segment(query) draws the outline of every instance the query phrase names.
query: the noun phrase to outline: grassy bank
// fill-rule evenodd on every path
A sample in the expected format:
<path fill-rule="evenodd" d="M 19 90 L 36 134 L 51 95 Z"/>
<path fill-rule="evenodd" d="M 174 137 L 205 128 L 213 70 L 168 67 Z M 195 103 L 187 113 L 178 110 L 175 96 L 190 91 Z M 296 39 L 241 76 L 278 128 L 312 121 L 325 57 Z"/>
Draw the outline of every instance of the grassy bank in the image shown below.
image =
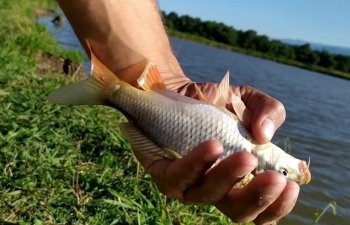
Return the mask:
<path fill-rule="evenodd" d="M 64 59 L 72 59 L 78 66 L 82 59 L 79 54 L 61 49 L 50 34 L 42 27 L 35 23 L 36 13 L 42 13 L 54 3 L 50 1 L 39 0 L 33 1 L 18 0 L 18 1 L 0 1 L 0 75 L 0 223 L 15 224 L 230 224 L 230 221 L 213 207 L 207 206 L 185 206 L 174 199 L 168 199 L 157 191 L 156 187 L 148 175 L 144 173 L 132 156 L 129 146 L 121 136 L 118 129 L 118 123 L 124 118 L 116 110 L 97 106 L 71 107 L 47 104 L 45 98 L 50 91 L 67 83 L 73 82 L 83 75 L 79 68 L 74 72 L 75 78 L 62 74 L 62 64 Z"/>
<path fill-rule="evenodd" d="M 345 79 L 350 79 L 350 73 L 340 71 L 326 68 L 315 65 L 311 65 L 292 60 L 285 58 L 274 57 L 257 51 L 241 48 L 236 46 L 232 46 L 215 41 L 211 40 L 198 36 L 181 32 L 174 30 L 168 30 L 168 33 L 172 36 L 187 40 L 192 41 L 211 46 L 215 47 L 244 54 L 249 55 L 256 57 L 270 60 L 278 62 L 305 69 L 326 74 L 329 75 L 334 76 Z"/>

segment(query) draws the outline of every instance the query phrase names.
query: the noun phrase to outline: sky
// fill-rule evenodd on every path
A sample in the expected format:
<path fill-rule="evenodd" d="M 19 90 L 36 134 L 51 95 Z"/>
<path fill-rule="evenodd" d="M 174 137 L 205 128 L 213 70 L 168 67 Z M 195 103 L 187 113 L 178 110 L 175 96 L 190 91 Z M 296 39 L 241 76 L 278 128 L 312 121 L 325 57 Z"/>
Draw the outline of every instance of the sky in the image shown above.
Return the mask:
<path fill-rule="evenodd" d="M 180 15 L 189 15 L 193 17 L 198 17 L 202 20 L 211 20 L 224 23 L 231 26 L 239 30 L 245 30 L 252 29 L 263 35 L 278 39 L 296 39 L 316 43 L 337 46 L 350 47 L 350 0 L 158 0 L 161 9 L 168 13 L 173 11 Z"/>

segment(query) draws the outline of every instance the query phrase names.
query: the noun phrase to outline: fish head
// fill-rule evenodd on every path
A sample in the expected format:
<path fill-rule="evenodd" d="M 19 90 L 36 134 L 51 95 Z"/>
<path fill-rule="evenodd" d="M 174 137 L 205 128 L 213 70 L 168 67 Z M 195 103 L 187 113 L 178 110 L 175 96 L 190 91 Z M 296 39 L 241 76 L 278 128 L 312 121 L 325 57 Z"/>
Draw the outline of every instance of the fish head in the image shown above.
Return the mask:
<path fill-rule="evenodd" d="M 304 161 L 296 158 L 290 155 L 277 146 L 271 143 L 267 143 L 269 144 L 259 145 L 255 146 L 253 152 L 258 158 L 258 164 L 257 173 L 259 173 L 268 170 L 272 170 L 276 171 L 280 173 L 288 179 L 294 181 L 300 185 L 304 184 L 308 184 L 311 180 L 311 175 L 308 164 Z"/>
<path fill-rule="evenodd" d="M 284 153 L 277 162 L 274 166 L 274 170 L 278 171 L 280 173 L 288 179 L 294 181 L 300 185 L 307 184 L 311 181 L 311 174 L 308 166 L 305 161 L 297 159 L 288 154 L 284 152 L 282 153 Z"/>

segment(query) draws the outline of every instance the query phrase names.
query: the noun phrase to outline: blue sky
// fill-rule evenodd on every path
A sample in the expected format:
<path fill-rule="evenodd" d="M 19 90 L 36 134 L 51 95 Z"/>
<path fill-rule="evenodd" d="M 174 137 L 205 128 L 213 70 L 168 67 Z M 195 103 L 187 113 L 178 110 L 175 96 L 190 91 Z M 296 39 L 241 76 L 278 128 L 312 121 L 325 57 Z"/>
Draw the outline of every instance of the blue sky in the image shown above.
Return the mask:
<path fill-rule="evenodd" d="M 272 38 L 277 38 L 298 39 L 310 42 L 332 45 L 337 46 L 350 47 L 350 0 L 158 0 L 161 9 L 167 12 L 174 11 L 180 15 L 186 14 L 194 17 L 198 17 L 204 20 L 212 20 L 230 25 L 240 30 L 246 30 L 251 29 L 255 30 L 260 34 L 264 34 Z"/>

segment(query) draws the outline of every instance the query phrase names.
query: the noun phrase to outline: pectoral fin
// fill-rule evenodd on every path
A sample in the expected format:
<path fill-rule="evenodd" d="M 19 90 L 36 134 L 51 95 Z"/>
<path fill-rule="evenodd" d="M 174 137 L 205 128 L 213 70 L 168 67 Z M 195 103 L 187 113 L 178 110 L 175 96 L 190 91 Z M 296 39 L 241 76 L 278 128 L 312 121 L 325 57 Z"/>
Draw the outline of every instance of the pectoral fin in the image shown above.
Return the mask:
<path fill-rule="evenodd" d="M 162 149 L 162 148 L 157 145 L 144 135 L 143 132 L 136 127 L 131 123 L 123 123 L 119 125 L 122 132 L 130 143 L 137 158 L 141 161 L 144 159 L 148 159 L 157 160 L 166 158 L 166 154 Z"/>
<path fill-rule="evenodd" d="M 254 177 L 255 176 L 251 173 L 249 173 L 245 176 L 238 182 L 234 185 L 234 188 L 244 188 Z"/>
<path fill-rule="evenodd" d="M 163 150 L 166 154 L 166 157 L 169 159 L 180 159 L 181 157 L 181 155 L 174 150 L 173 150 L 169 148 L 163 148 Z"/>
<path fill-rule="evenodd" d="M 243 116 L 246 109 L 246 107 L 240 96 L 238 96 L 233 93 L 231 95 L 231 101 L 232 107 L 239 120 L 243 122 Z"/>

